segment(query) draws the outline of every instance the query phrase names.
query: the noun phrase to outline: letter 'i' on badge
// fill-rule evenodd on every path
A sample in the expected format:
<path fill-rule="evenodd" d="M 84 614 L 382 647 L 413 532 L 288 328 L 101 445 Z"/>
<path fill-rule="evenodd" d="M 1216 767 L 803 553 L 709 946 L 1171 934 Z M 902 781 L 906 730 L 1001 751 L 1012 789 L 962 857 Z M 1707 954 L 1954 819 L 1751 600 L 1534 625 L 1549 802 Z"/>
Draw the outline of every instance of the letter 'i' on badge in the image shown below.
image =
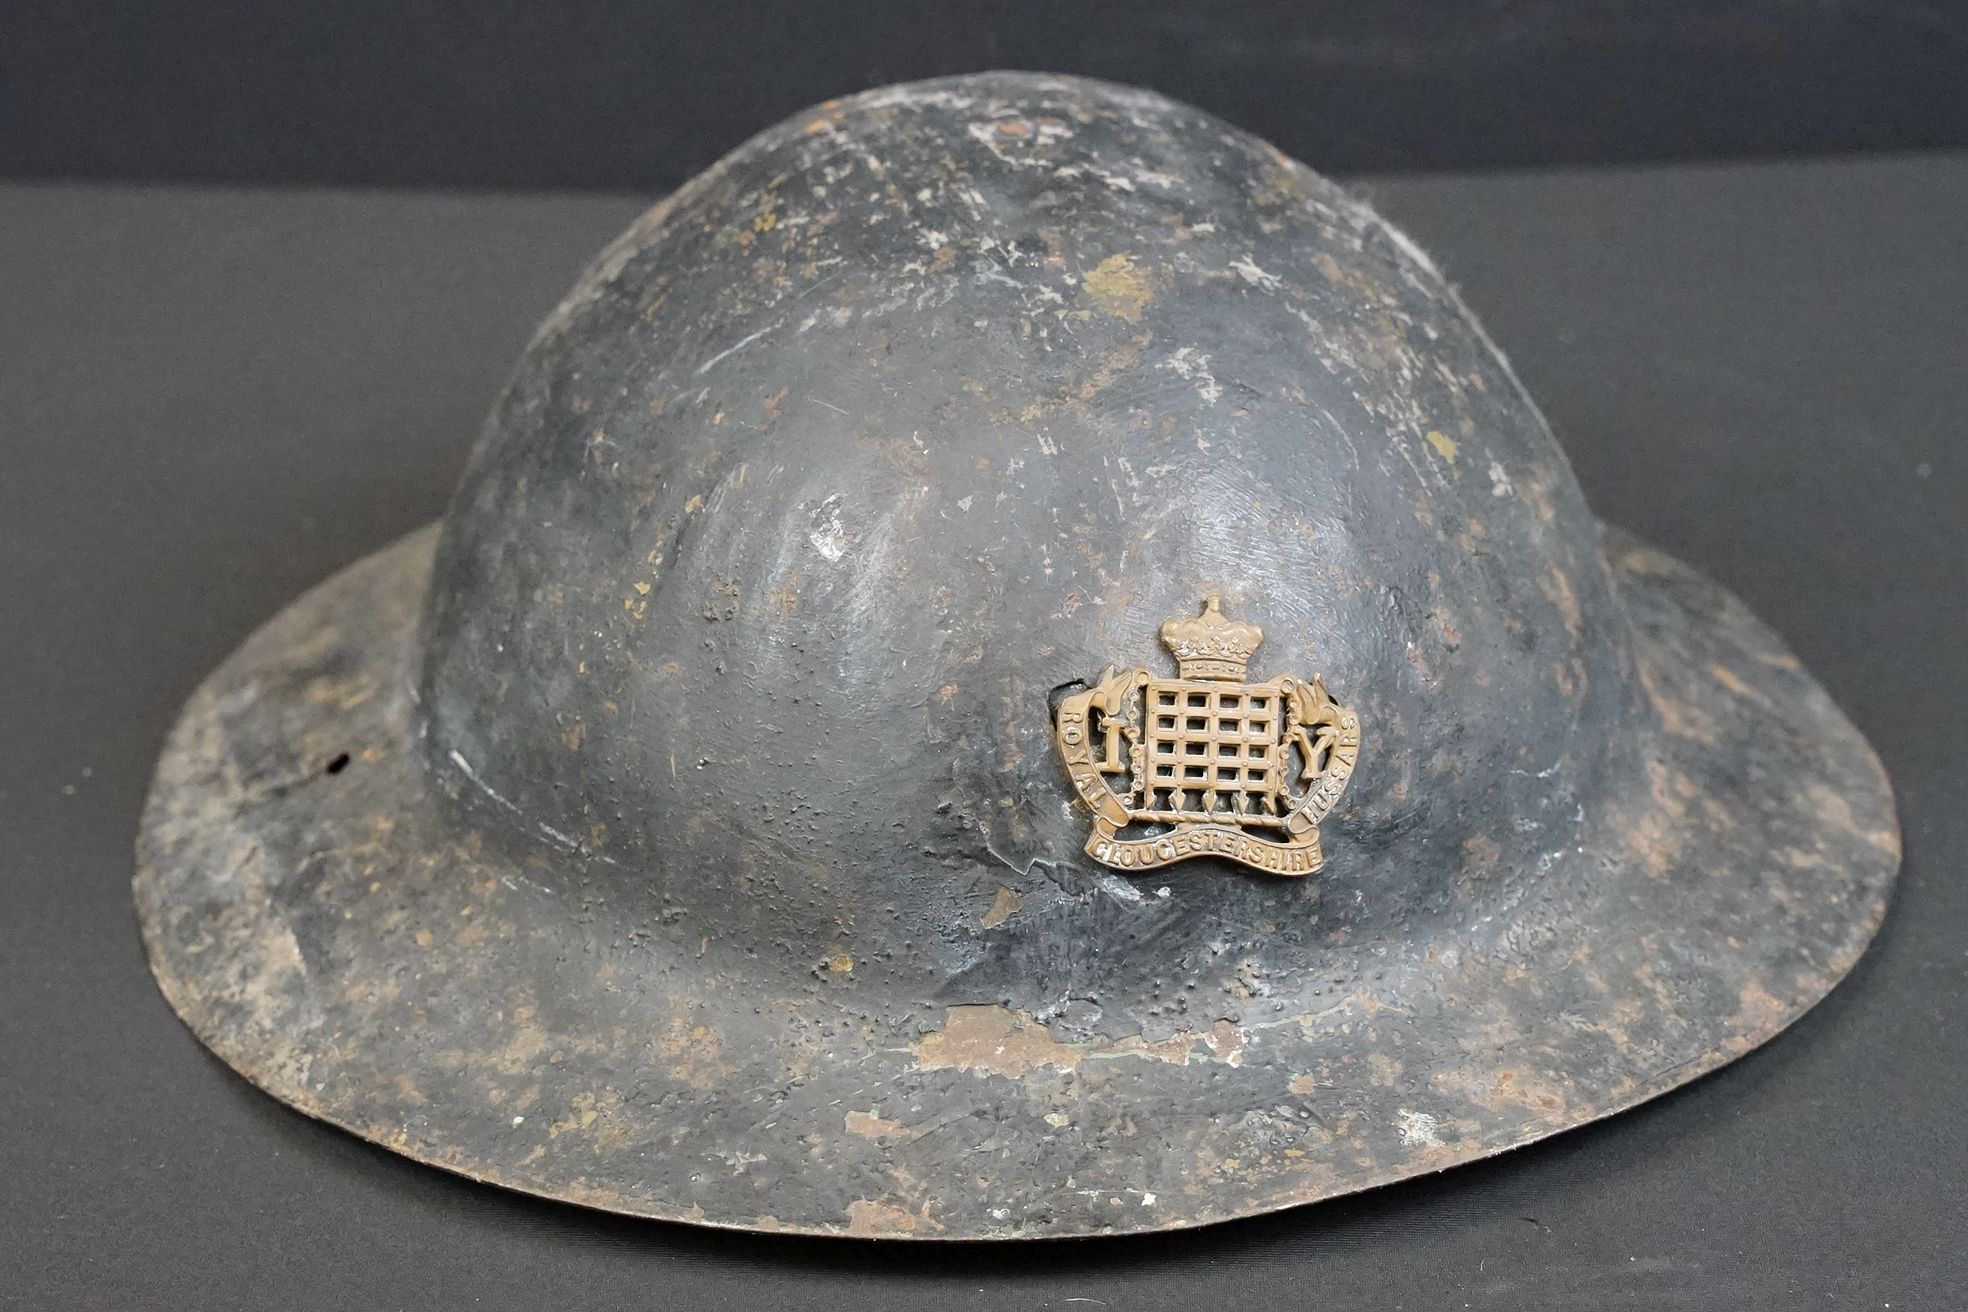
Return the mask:
<path fill-rule="evenodd" d="M 1320 677 L 1279 676 L 1262 683 L 1247 682 L 1247 667 L 1264 634 L 1257 625 L 1224 617 L 1218 597 L 1210 596 L 1198 617 L 1171 619 L 1162 626 L 1161 639 L 1178 661 L 1176 678 L 1159 677 L 1140 667 L 1116 673 L 1111 665 L 1091 687 L 1060 700 L 1054 714 L 1054 741 L 1079 796 L 1094 812 L 1094 827 L 1084 849 L 1098 861 L 1122 871 L 1154 869 L 1196 856 L 1221 856 L 1264 872 L 1291 877 L 1313 874 L 1324 866 L 1318 826 L 1344 793 L 1357 759 L 1361 733 L 1357 713 L 1333 700 Z"/>

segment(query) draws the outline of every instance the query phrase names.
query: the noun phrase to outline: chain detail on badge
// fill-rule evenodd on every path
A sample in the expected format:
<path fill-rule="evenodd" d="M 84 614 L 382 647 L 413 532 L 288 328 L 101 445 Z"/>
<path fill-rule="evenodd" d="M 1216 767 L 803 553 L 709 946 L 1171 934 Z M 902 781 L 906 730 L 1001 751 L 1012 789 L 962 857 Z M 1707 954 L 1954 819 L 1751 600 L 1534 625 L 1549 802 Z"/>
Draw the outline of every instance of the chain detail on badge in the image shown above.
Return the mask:
<path fill-rule="evenodd" d="M 1256 685 L 1245 681 L 1249 660 L 1264 638 L 1258 625 L 1225 618 L 1212 595 L 1197 618 L 1170 619 L 1161 628 L 1161 639 L 1178 660 L 1177 678 L 1157 677 L 1145 669 L 1105 670 L 1093 685 L 1057 701 L 1053 737 L 1078 794 L 1095 814 L 1085 851 L 1103 864 L 1126 871 L 1152 870 L 1194 857 L 1220 856 L 1271 874 L 1295 878 L 1318 872 L 1324 864 L 1318 826 L 1346 790 L 1361 744 L 1359 717 L 1331 697 L 1318 674 L 1308 681 L 1285 675 Z"/>

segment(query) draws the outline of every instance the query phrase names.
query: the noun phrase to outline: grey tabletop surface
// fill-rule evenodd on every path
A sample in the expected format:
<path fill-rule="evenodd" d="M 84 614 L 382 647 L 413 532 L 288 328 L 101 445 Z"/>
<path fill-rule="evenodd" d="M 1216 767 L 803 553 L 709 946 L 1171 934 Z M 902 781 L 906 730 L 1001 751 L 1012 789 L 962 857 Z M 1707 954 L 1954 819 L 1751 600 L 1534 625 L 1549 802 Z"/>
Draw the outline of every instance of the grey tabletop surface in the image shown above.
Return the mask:
<path fill-rule="evenodd" d="M 619 1219 L 502 1193 L 412 1164 L 275 1105 L 198 1047 L 149 982 L 130 907 L 131 838 L 155 754 L 180 702 L 247 632 L 306 586 L 440 513 L 476 427 L 521 345 L 587 257 L 651 199 L 0 186 L 0 1307 L 834 1307 L 991 1308 L 1950 1308 L 1963 1306 L 1968 1224 L 1968 888 L 1960 874 L 1968 840 L 1968 497 L 1968 155 L 1357 181 L 1441 261 L 1544 405 L 1597 511 L 1714 574 L 1779 630 L 1876 745 L 1897 786 L 1907 856 L 1888 922 L 1850 979 L 1778 1041 L 1646 1107 L 1511 1155 L 1345 1200 L 1177 1236 L 1035 1245 L 912 1248 L 712 1233 Z"/>

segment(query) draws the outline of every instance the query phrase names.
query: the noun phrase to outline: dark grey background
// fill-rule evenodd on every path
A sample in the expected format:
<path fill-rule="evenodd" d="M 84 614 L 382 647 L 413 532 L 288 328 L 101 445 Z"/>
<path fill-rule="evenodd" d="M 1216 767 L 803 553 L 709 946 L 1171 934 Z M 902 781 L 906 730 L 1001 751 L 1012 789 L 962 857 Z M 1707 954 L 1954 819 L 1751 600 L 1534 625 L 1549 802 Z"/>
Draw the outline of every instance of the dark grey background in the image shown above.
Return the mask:
<path fill-rule="evenodd" d="M 1597 509 L 1714 573 L 1782 631 L 1877 745 L 1899 789 L 1908 853 L 1898 897 L 1875 947 L 1827 1002 L 1765 1050 L 1641 1110 L 1496 1160 L 1335 1203 L 1175 1237 L 1023 1247 L 914 1249 L 704 1233 L 513 1197 L 414 1165 L 278 1107 L 204 1053 L 150 985 L 129 908 L 130 839 L 159 740 L 192 686 L 255 625 L 307 585 L 439 512 L 478 420 L 525 337 L 588 256 L 642 201 L 0 187 L 0 1081 L 0 1305 L 41 1308 L 837 1307 L 1306 1309 L 1956 1308 L 1962 1305 L 1968 1103 L 1963 1077 L 1968 765 L 1960 709 L 1968 698 L 1968 459 L 1960 436 L 1968 404 L 1968 155 L 1843 162 L 1409 179 L 1368 188 L 1460 281 L 1551 416 Z"/>
<path fill-rule="evenodd" d="M 812 102 L 886 82 L 991 68 L 1048 69 L 1141 83 L 1208 108 L 1327 170 L 1354 171 L 1625 161 L 1968 145 L 1968 6 L 1948 0 L 981 0 L 335 0 L 8 0 L 0 6 L 0 176 L 666 190 L 753 132 Z"/>

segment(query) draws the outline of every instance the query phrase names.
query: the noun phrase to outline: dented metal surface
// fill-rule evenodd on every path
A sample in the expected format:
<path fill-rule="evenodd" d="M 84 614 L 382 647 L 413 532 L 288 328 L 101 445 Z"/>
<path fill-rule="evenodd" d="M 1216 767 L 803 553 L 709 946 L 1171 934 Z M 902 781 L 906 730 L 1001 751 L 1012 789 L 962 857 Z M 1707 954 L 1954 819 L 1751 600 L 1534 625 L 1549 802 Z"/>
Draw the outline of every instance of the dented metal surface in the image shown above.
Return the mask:
<path fill-rule="evenodd" d="M 276 1097 L 402 1152 L 485 1181 L 612 1210 L 746 1229 L 936 1238 L 1090 1234 L 1194 1225 L 1335 1195 L 1508 1149 L 1654 1096 L 1767 1040 L 1849 971 L 1880 918 L 1899 856 L 1889 787 L 1867 745 L 1771 633 L 1711 583 L 1595 524 L 1539 414 L 1431 264 L 1361 204 L 1255 140 L 1161 98 L 1083 81 L 996 74 L 880 91 L 820 108 L 756 139 L 650 213 L 607 251 L 538 335 L 489 424 L 447 520 L 330 580 L 258 633 L 194 698 L 163 756 L 140 843 L 137 900 L 158 981 L 201 1039 Z M 1209 857 L 1130 877 L 1083 853 L 1088 817 L 1051 748 L 1049 697 L 1211 594 L 1261 626 L 1275 668 L 1321 670 L 1372 730 L 1311 878 L 1279 881 Z"/>

